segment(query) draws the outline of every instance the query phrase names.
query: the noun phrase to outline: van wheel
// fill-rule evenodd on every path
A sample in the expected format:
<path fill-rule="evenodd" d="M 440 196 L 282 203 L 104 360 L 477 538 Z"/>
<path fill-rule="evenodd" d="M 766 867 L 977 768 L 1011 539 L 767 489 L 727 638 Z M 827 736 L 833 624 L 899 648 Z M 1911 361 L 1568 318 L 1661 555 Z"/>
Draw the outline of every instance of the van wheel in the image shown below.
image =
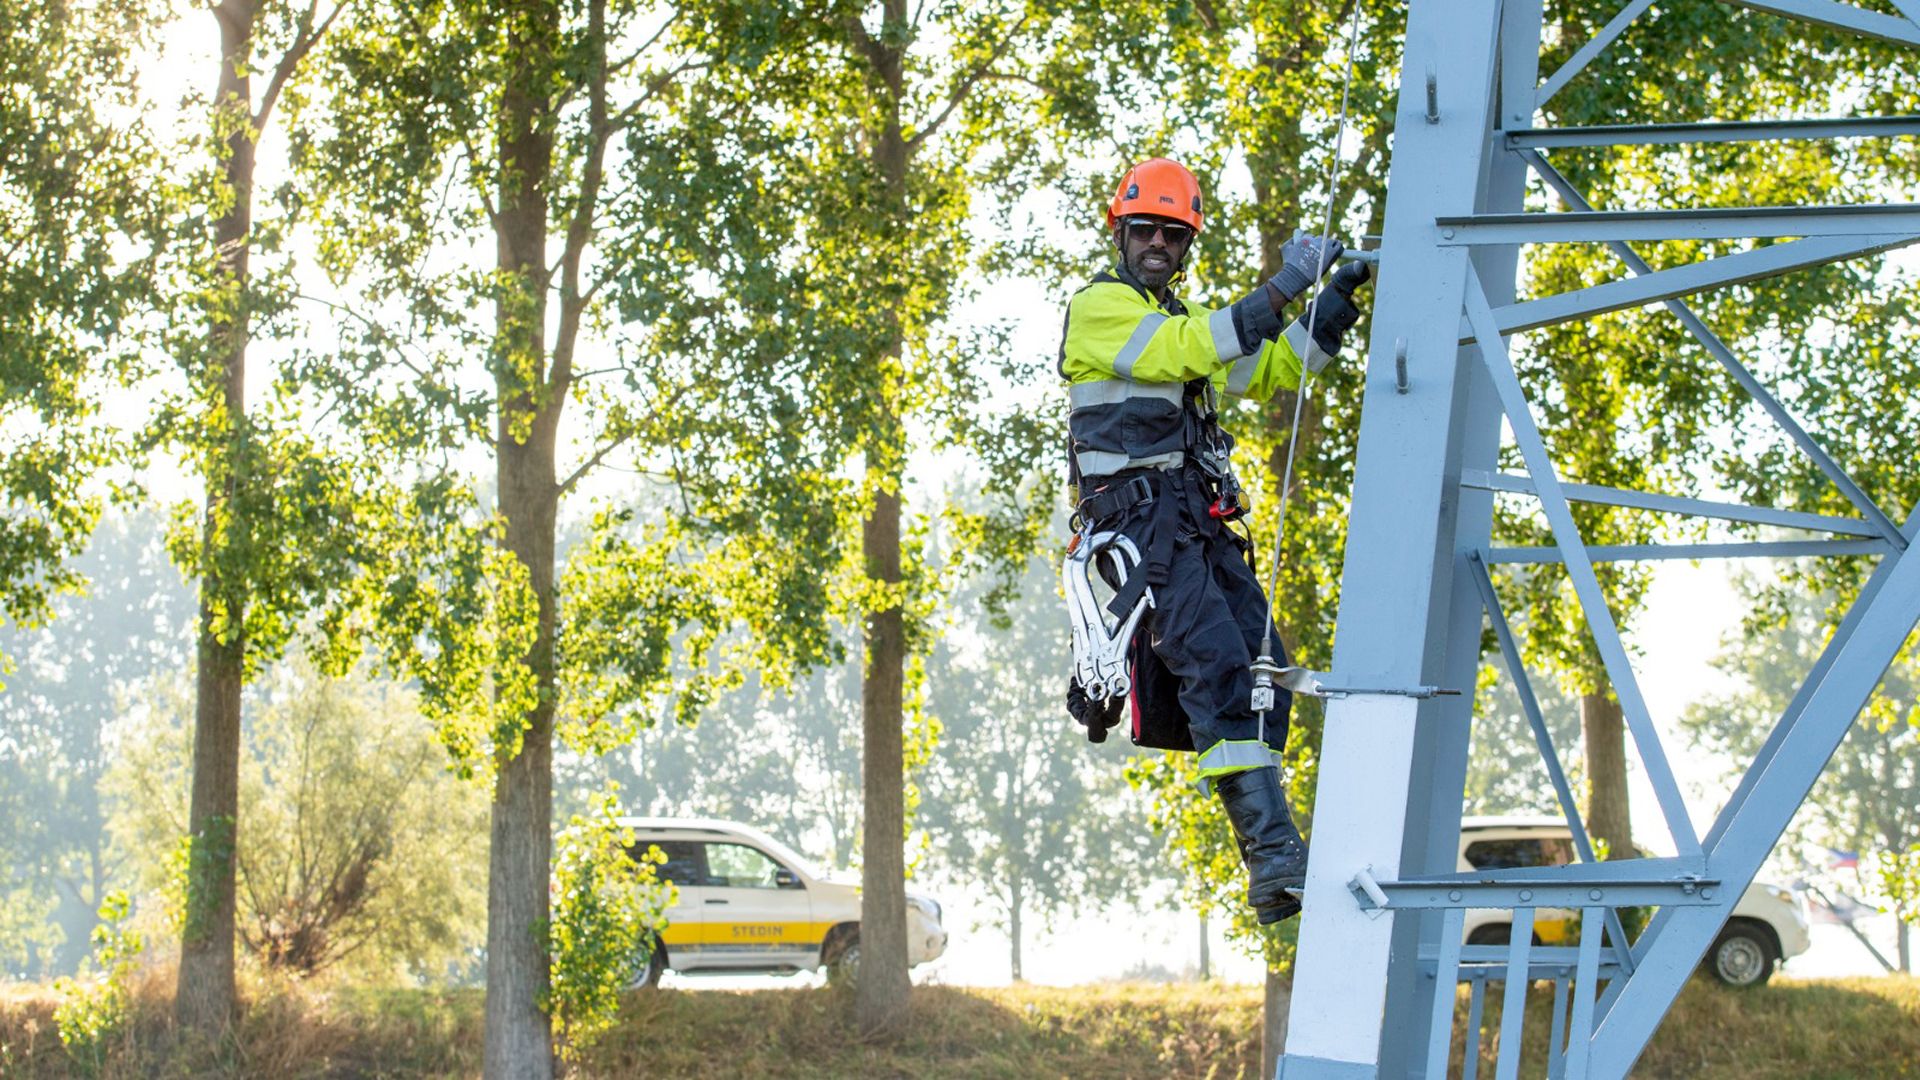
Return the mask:
<path fill-rule="evenodd" d="M 630 985 L 634 989 L 654 989 L 658 988 L 660 978 L 666 969 L 667 957 L 664 945 L 656 939 L 651 946 L 645 966 L 635 977 Z"/>
<path fill-rule="evenodd" d="M 1776 949 L 1766 932 L 1745 923 L 1733 923 L 1725 927 L 1708 952 L 1707 959 L 1710 971 L 1720 982 L 1733 987 L 1749 987 L 1763 985 L 1770 979 L 1778 958 Z"/>
<path fill-rule="evenodd" d="M 834 986 L 851 986 L 856 981 L 860 954 L 860 944 L 857 934 L 849 934 L 826 965 L 828 984 Z"/>

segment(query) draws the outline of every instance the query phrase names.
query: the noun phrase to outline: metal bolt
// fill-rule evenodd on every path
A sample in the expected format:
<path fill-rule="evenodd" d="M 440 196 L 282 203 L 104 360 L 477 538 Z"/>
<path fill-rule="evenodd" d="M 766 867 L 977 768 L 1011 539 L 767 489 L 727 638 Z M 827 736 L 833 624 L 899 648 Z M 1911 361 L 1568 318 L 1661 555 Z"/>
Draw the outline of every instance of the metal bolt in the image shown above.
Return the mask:
<path fill-rule="evenodd" d="M 1702 888 L 1700 891 L 1701 898 L 1708 900 L 1712 899 L 1714 894 L 1714 890 L 1710 888 Z"/>
<path fill-rule="evenodd" d="M 1463 897 L 1463 893 L 1459 890 L 1451 890 L 1448 894 L 1448 899 L 1453 902 L 1459 902 Z"/>
<path fill-rule="evenodd" d="M 1591 889 L 1588 895 L 1591 900 L 1595 901 L 1599 901 L 1603 899 L 1603 893 L 1601 889 Z"/>
<path fill-rule="evenodd" d="M 1455 230 L 1452 228 L 1443 228 L 1441 234 L 1444 239 L 1453 239 L 1455 235 Z"/>
<path fill-rule="evenodd" d="M 1524 903 L 1532 901 L 1534 893 L 1531 890 L 1523 889 L 1518 894 L 1520 901 Z"/>

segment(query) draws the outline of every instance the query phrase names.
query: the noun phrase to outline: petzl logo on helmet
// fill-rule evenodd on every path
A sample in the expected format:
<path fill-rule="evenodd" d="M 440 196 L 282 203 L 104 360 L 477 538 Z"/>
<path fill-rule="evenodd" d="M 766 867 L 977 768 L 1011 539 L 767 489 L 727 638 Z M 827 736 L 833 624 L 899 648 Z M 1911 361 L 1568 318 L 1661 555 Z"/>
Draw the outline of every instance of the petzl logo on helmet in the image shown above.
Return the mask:
<path fill-rule="evenodd" d="M 1177 205 L 1177 201 L 1170 196 L 1162 194 L 1158 198 L 1159 202 L 1171 205 Z"/>
<path fill-rule="evenodd" d="M 1136 182 L 1130 184 L 1126 191 L 1125 198 L 1129 200 L 1135 199 L 1139 197 L 1139 184 Z"/>

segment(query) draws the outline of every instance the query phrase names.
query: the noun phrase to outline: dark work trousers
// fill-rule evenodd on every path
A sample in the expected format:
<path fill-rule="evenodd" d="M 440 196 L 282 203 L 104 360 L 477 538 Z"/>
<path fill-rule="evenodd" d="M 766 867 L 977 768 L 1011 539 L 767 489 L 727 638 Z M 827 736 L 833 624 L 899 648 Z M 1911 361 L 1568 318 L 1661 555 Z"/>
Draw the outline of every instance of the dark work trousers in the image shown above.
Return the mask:
<path fill-rule="evenodd" d="M 1165 583 L 1151 585 L 1154 603 L 1142 631 L 1153 655 L 1145 657 L 1136 642 L 1135 736 L 1139 741 L 1139 708 L 1155 706 L 1154 684 L 1170 673 L 1195 751 L 1203 754 L 1220 740 L 1253 741 L 1262 736 L 1251 706 L 1251 662 L 1259 653 L 1268 613 L 1267 603 L 1240 536 L 1207 512 L 1212 500 L 1204 475 L 1194 465 L 1150 475 L 1157 495 L 1154 502 L 1134 506 L 1099 528 L 1116 528 L 1131 539 L 1150 563 L 1160 528 L 1173 528 L 1171 543 L 1161 545 L 1167 559 Z M 1285 747 L 1292 694 L 1278 689 L 1275 709 L 1266 715 L 1265 742 L 1276 751 Z M 1272 642 L 1273 656 L 1284 667 L 1288 661 L 1276 634 Z M 1158 504 L 1169 498 L 1177 501 L 1177 512 Z M 1156 659 L 1165 672 L 1149 671 Z"/>

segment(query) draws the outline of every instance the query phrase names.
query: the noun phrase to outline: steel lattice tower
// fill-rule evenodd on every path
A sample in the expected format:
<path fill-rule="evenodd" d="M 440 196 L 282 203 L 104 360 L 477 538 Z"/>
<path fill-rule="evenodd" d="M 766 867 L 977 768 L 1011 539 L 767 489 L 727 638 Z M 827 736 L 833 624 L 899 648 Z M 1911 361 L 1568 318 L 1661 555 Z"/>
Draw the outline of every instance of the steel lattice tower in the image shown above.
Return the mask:
<path fill-rule="evenodd" d="M 1411 0 L 1333 673 L 1329 685 L 1409 688 L 1329 700 L 1314 819 L 1315 833 L 1282 1078 L 1445 1076 L 1457 984 L 1505 987 L 1498 1076 L 1517 1076 L 1524 988 L 1535 979 L 1555 984 L 1552 1076 L 1624 1077 L 1920 617 L 1920 555 L 1910 553 L 1920 513 L 1895 523 L 1680 297 L 1920 242 L 1920 205 L 1790 206 L 1593 212 L 1547 159 L 1552 148 L 1920 135 L 1920 116 L 1540 129 L 1533 125 L 1543 105 L 1654 5 L 1632 0 L 1558 71 L 1541 81 L 1542 0 Z M 1606 560 L 1785 554 L 1867 555 L 1878 562 L 1861 594 L 1707 834 L 1697 836 L 1592 567 Z M 1844 494 L 1858 516 L 1824 516 L 1560 482 L 1547 453 L 1502 336 L 1658 302 L 1663 304 Z M 1489 576 L 1491 563 L 1547 559 L 1565 563 L 1671 837 L 1676 856 L 1596 863 Z M 1494 627 L 1583 857 L 1573 866 L 1456 874 L 1472 697 L 1422 697 L 1421 685 L 1473 687 L 1487 622 Z M 1581 541 L 1569 499 L 1809 531 L 1822 539 L 1606 550 Z M 1521 245 L 1604 243 L 1624 267 L 1619 281 L 1519 302 L 1514 284 Z M 1920 0 L 1893 0 L 1905 19 L 1830 0 L 1733 0 L 1735 5 L 1915 48 L 1920 69 Z M 1490 547 L 1495 492 L 1537 497 L 1557 545 L 1543 554 Z M 1796 238 L 1657 272 L 1632 251 L 1636 240 Z M 1535 908 L 1580 909 L 1584 932 L 1577 948 L 1530 945 Z M 1512 908 L 1511 945 L 1462 947 L 1465 908 Z M 1657 905 L 1650 928 L 1629 948 L 1620 932 L 1619 907 Z M 1508 422 L 1528 472 L 1502 475 L 1495 465 L 1503 421 Z M 1525 212 L 1530 175 L 1557 194 L 1566 211 Z M 1464 1035 L 1472 1062 L 1479 1009 Z"/>

